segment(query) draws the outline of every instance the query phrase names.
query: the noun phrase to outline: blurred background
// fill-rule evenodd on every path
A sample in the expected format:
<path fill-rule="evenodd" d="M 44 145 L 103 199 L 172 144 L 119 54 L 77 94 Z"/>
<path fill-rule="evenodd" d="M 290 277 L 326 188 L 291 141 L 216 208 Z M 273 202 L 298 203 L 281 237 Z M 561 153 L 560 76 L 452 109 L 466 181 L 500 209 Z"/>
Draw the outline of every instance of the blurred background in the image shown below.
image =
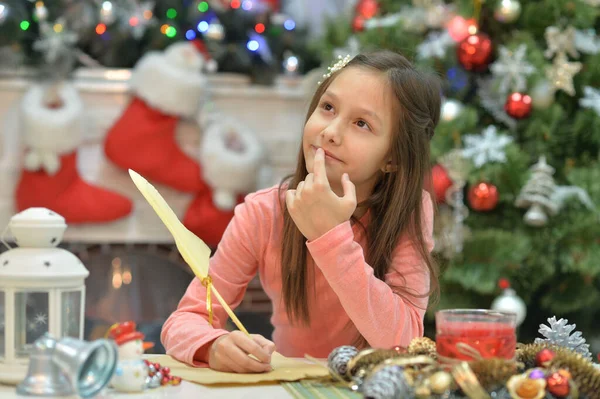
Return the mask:
<path fill-rule="evenodd" d="M 319 79 L 337 57 L 383 48 L 401 52 L 419 68 L 439 75 L 443 82 L 442 117 L 431 144 L 432 158 L 431 190 L 438 205 L 435 228 L 436 254 L 442 270 L 440 302 L 427 312 L 427 336 L 434 337 L 434 310 L 450 308 L 496 308 L 520 314 L 519 341 L 528 342 L 538 335 L 538 326 L 552 316 L 567 318 L 586 336 L 594 354 L 600 352 L 600 330 L 596 321 L 600 313 L 600 93 L 600 1 L 596 0 L 211 0 L 0 0 L 0 228 L 4 228 L 13 214 L 32 206 L 43 206 L 62 214 L 70 225 L 60 246 L 76 254 L 88 269 L 85 324 L 85 339 L 99 338 L 114 322 L 134 320 L 161 353 L 159 334 L 163 322 L 175 308 L 193 276 L 180 257 L 167 230 L 134 187 L 126 171 L 129 167 L 149 178 L 188 227 L 214 249 L 232 215 L 232 207 L 247 193 L 276 184 L 294 169 L 306 109 Z M 270 337 L 270 303 L 255 278 L 237 312 L 249 330 Z M 223 154 L 237 154 L 247 167 L 232 170 Z"/>

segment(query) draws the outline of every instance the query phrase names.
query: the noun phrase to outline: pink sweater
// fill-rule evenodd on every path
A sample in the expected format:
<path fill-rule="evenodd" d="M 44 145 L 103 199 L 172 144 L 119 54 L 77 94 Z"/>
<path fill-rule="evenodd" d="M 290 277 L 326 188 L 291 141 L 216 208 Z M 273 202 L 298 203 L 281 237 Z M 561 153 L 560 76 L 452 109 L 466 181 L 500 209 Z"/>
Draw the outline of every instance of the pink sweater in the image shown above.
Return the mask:
<path fill-rule="evenodd" d="M 248 284 L 258 271 L 261 283 L 273 306 L 271 321 L 274 327 L 273 340 L 279 353 L 289 357 L 302 357 L 306 354 L 323 359 L 337 346 L 351 344 L 360 333 L 372 347 L 408 346 L 412 338 L 423 335 L 423 320 L 428 297 L 413 297 L 406 301 L 392 291 L 390 285 L 405 286 L 417 294 L 426 294 L 429 289 L 429 274 L 423 260 L 407 236 L 402 238 L 393 254 L 392 263 L 384 281 L 375 278 L 372 267 L 365 262 L 366 237 L 361 227 L 348 221 L 339 225 L 307 245 L 310 254 L 308 262 L 314 262 L 314 296 L 309 293 L 310 327 L 291 325 L 282 300 L 282 281 L 280 267 L 280 245 L 283 221 L 277 186 L 247 196 L 244 203 L 235 207 L 235 215 L 225 232 L 216 252 L 210 260 L 210 273 L 215 286 L 233 310 L 243 299 Z M 177 309 L 167 320 L 162 328 L 161 339 L 168 354 L 181 361 L 197 366 L 206 366 L 207 359 L 194 359 L 194 354 L 218 337 L 228 332 L 224 328 L 228 315 L 214 298 L 213 300 L 214 326 L 209 325 L 206 309 L 206 289 L 196 277 L 190 284 Z M 428 250 L 432 251 L 433 208 L 429 194 L 424 190 L 422 219 Z M 360 221 L 368 224 L 368 213 Z"/>

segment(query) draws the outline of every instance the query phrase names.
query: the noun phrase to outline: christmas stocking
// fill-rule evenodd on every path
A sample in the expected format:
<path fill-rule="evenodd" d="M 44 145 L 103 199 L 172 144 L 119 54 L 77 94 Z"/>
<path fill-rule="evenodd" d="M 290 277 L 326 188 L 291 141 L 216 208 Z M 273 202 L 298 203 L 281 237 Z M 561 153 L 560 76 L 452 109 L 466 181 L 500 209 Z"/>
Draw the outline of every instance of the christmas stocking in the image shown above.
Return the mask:
<path fill-rule="evenodd" d="M 256 189 L 256 184 L 259 171 L 263 158 L 263 147 L 253 134 L 238 123 L 231 120 L 214 121 L 206 130 L 203 137 L 199 159 L 203 166 L 203 174 L 205 181 L 209 184 L 208 192 L 198 194 L 192 202 L 185 214 L 183 222 L 186 227 L 213 248 L 217 246 L 226 228 L 234 214 L 233 209 L 235 205 L 242 202 L 245 194 Z"/>
<path fill-rule="evenodd" d="M 193 117 L 198 110 L 206 85 L 206 78 L 200 73 L 205 63 L 201 51 L 204 51 L 202 41 L 174 43 L 162 53 L 150 52 L 143 56 L 133 70 L 131 80 L 131 87 L 134 97 L 114 126 L 108 132 L 105 143 L 105 152 L 108 158 L 121 168 L 134 170 L 154 182 L 161 183 L 185 192 L 200 192 L 206 190 L 206 186 L 202 178 L 200 166 L 196 161 L 184 153 L 176 142 L 175 133 L 180 117 Z M 208 62 L 208 68 L 213 65 Z"/>
<path fill-rule="evenodd" d="M 25 94 L 21 106 L 21 132 L 26 148 L 23 169 L 15 193 L 16 205 L 19 211 L 32 207 L 46 207 L 60 214 L 70 223 L 93 222 L 107 222 L 121 218 L 131 213 L 132 205 L 130 200 L 119 194 L 94 186 L 82 180 L 77 171 L 77 155 L 76 150 L 82 139 L 82 102 L 75 88 L 68 85 L 45 88 L 41 86 L 34 86 Z"/>

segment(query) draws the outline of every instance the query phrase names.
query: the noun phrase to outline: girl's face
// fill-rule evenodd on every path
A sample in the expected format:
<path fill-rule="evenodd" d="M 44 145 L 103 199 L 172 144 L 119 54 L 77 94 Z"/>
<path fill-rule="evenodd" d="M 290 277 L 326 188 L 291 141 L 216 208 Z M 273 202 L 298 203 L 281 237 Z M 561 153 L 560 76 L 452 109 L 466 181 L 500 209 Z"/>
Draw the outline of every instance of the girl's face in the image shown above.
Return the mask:
<path fill-rule="evenodd" d="M 348 67 L 340 73 L 323 94 L 317 106 L 304 127 L 303 140 L 303 151 L 308 172 L 313 174 L 313 162 L 317 147 L 321 147 L 325 150 L 327 175 L 331 187 L 338 195 L 342 195 L 341 180 L 343 173 L 347 173 L 356 187 L 358 202 L 368 198 L 388 162 L 396 111 L 392 92 L 384 74 L 363 68 Z"/>

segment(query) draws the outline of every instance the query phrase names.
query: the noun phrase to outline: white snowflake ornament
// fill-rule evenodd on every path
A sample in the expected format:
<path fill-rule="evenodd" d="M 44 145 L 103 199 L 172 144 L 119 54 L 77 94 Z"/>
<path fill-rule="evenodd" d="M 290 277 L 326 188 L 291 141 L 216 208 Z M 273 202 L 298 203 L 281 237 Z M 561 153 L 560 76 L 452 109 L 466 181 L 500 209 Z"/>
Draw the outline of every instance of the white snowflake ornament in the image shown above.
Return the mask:
<path fill-rule="evenodd" d="M 491 72 L 501 78 L 499 92 L 506 94 L 509 90 L 521 92 L 526 88 L 526 77 L 535 72 L 535 67 L 526 61 L 527 46 L 523 43 L 514 51 L 509 50 L 506 46 L 501 46 L 499 50 L 500 52 L 499 59 L 490 66 Z"/>
<path fill-rule="evenodd" d="M 575 29 L 571 26 L 567 27 L 563 32 L 555 26 L 546 27 L 545 36 L 548 47 L 544 54 L 547 58 L 551 58 L 554 55 L 559 55 L 567 53 L 574 58 L 578 58 L 579 54 L 575 46 Z"/>
<path fill-rule="evenodd" d="M 583 89 L 584 91 L 584 98 L 579 99 L 579 105 L 585 108 L 592 109 L 596 112 L 599 117 L 600 115 L 600 89 L 596 89 L 586 85 Z"/>
<path fill-rule="evenodd" d="M 417 52 L 418 52 L 417 56 L 419 59 L 440 58 L 445 58 L 447 49 L 456 44 L 446 29 L 441 32 L 430 32 L 426 41 L 418 45 Z"/>
<path fill-rule="evenodd" d="M 65 56 L 73 51 L 73 46 L 77 43 L 78 35 L 66 29 L 64 19 L 58 19 L 54 25 L 52 25 L 45 23 L 40 24 L 41 39 L 35 40 L 33 47 L 34 49 L 43 53 L 46 62 L 50 64 L 54 63 L 60 58 Z"/>
<path fill-rule="evenodd" d="M 464 157 L 471 159 L 476 167 L 480 167 L 489 162 L 506 162 L 506 155 L 504 149 L 507 145 L 513 142 L 513 138 L 507 135 L 502 134 L 498 135 L 496 126 L 491 125 L 486 127 L 481 135 L 465 135 L 464 138 L 465 147 L 462 152 Z"/>
<path fill-rule="evenodd" d="M 156 23 L 156 19 L 153 17 L 154 1 L 146 1 L 139 3 L 136 1 L 132 0 L 128 2 L 128 7 L 126 9 L 126 14 L 122 20 L 122 23 L 127 25 L 131 30 L 132 34 L 135 39 L 141 39 L 147 29 Z"/>
<path fill-rule="evenodd" d="M 595 29 L 589 29 L 585 30 L 576 30 L 575 35 L 575 45 L 576 49 L 583 53 L 588 54 L 596 54 L 600 53 L 600 39 L 597 35 Z"/>

